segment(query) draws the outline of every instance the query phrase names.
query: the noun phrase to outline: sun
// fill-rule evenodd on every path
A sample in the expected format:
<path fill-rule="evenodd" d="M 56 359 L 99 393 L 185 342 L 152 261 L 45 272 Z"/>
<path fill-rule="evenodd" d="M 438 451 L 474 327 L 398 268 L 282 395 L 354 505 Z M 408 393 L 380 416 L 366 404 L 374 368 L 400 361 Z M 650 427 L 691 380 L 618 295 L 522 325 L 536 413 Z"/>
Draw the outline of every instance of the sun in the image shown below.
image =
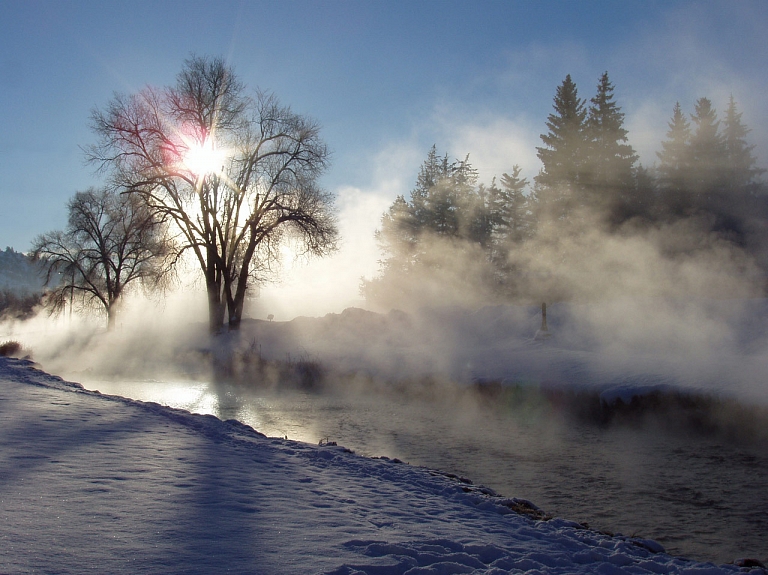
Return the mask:
<path fill-rule="evenodd" d="M 204 143 L 191 145 L 184 157 L 183 162 L 187 169 L 198 176 L 202 176 L 221 173 L 226 159 L 226 151 L 216 147 L 213 141 L 209 139 Z"/>

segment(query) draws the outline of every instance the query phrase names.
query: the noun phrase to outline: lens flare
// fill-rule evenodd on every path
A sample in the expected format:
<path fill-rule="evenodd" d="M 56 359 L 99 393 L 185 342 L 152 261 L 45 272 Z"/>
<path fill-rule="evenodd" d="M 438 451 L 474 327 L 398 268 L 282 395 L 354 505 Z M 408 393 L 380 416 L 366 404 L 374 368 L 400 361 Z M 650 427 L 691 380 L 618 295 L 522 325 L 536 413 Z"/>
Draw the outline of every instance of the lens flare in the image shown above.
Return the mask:
<path fill-rule="evenodd" d="M 226 151 L 216 147 L 212 140 L 208 140 L 201 144 L 191 145 L 184 157 L 183 163 L 190 171 L 199 176 L 204 176 L 210 174 L 218 174 L 222 172 L 226 158 Z"/>

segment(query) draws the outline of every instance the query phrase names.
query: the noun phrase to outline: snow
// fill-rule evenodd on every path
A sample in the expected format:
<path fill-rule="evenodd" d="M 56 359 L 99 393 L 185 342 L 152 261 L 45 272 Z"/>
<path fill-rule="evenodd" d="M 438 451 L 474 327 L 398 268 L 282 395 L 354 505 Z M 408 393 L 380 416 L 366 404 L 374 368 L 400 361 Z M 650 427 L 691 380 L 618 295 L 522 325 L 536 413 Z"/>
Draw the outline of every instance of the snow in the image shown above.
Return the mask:
<path fill-rule="evenodd" d="M 531 502 L 501 498 L 491 490 L 445 473 L 384 458 L 363 458 L 336 444 L 314 445 L 265 436 L 243 424 L 98 393 L 42 372 L 28 360 L 0 358 L 0 573 L 144 573 L 375 574 L 524 573 L 656 573 L 705 574 L 742 572 L 746 567 L 693 562 L 668 555 L 653 541 L 592 531 L 564 518 L 549 518 Z"/>

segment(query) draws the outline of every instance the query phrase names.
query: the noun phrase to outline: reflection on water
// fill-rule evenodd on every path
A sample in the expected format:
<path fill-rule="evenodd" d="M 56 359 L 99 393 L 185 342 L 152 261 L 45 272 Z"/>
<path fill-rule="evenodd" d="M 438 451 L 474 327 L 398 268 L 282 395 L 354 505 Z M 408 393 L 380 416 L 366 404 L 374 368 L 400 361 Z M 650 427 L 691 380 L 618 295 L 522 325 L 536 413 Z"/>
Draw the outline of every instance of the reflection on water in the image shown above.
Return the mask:
<path fill-rule="evenodd" d="M 326 437 L 363 455 L 383 455 L 463 475 L 504 495 L 528 498 L 551 514 L 589 523 L 593 528 L 657 539 L 673 554 L 722 563 L 744 556 L 768 561 L 768 550 L 764 535 L 768 532 L 768 454 L 765 447 L 727 444 L 719 437 L 641 427 L 601 427 L 542 415 L 535 405 L 516 410 L 500 409 L 439 397 L 430 401 L 393 395 L 362 395 L 314 394 L 295 391 L 263 394 L 228 386 L 189 382 L 111 382 L 85 384 L 92 389 L 243 422 L 265 434 L 314 443 Z"/>

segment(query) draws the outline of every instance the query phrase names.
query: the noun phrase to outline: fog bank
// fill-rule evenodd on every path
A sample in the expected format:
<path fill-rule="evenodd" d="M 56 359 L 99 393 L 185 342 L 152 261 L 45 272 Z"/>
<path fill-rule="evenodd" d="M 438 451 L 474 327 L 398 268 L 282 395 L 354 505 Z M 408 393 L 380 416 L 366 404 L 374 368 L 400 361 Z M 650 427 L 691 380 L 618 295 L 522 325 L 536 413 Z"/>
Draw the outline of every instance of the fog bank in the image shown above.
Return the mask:
<path fill-rule="evenodd" d="M 768 388 L 764 374 L 768 372 L 768 299 L 671 297 L 617 298 L 598 303 L 554 303 L 548 305 L 549 339 L 533 339 L 542 322 L 540 305 L 438 306 L 407 312 L 395 310 L 382 314 L 355 308 L 321 317 L 299 317 L 287 322 L 245 319 L 240 331 L 209 337 L 205 321 L 204 299 L 186 297 L 170 301 L 165 307 L 133 301 L 114 332 L 106 333 L 98 322 L 62 317 L 55 321 L 43 314 L 30 321 L 0 324 L 0 340 L 15 339 L 47 370 L 76 381 L 107 379 L 212 381 L 217 377 L 214 362 L 233 357 L 277 363 L 269 365 L 317 365 L 330 374 L 344 375 L 344 386 L 355 380 L 382 385 L 407 385 L 429 380 L 468 384 L 479 381 L 495 381 L 507 384 L 550 387 L 607 389 L 619 387 L 668 386 L 734 397 L 744 402 L 768 405 Z M 254 379 L 238 383 L 258 388 L 276 383 Z"/>

